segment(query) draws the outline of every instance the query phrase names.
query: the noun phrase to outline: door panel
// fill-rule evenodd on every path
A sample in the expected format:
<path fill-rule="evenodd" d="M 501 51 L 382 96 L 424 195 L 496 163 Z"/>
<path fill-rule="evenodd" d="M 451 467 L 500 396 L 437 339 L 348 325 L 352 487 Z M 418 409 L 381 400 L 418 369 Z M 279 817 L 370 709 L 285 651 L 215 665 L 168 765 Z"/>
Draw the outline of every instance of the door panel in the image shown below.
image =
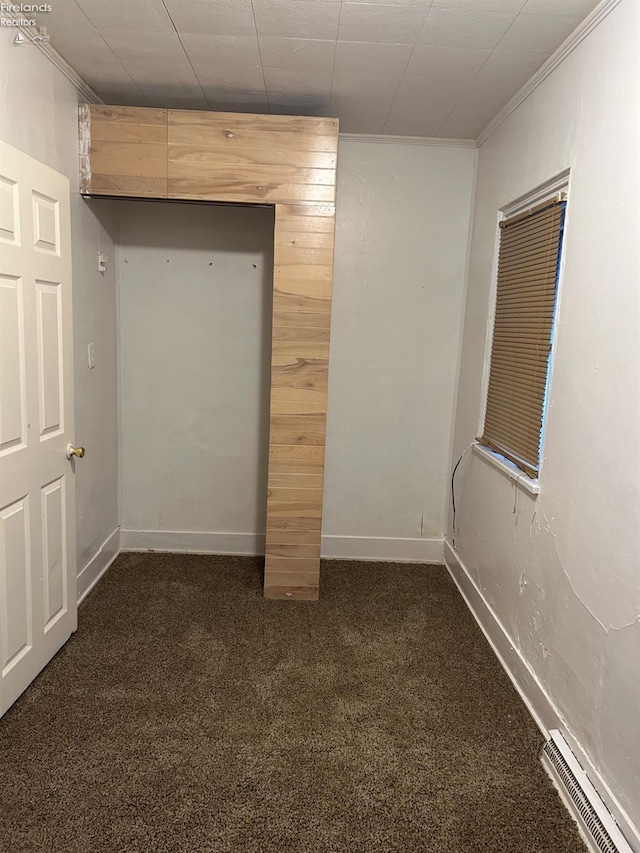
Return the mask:
<path fill-rule="evenodd" d="M 0 579 L 0 617 L 2 629 L 1 644 L 2 648 L 1 665 L 3 674 L 16 664 L 20 657 L 29 651 L 33 643 L 31 579 L 29 547 L 30 530 L 28 507 L 28 497 L 26 496 L 0 511 L 0 538 L 4 546 L 4 557 Z"/>
<path fill-rule="evenodd" d="M 63 386 L 63 378 L 61 374 L 60 351 L 62 335 L 61 322 L 61 283 L 36 281 L 37 330 L 38 342 L 38 367 L 40 406 L 40 434 L 41 438 L 60 431 L 63 427 L 62 418 Z"/>
<path fill-rule="evenodd" d="M 68 638 L 77 625 L 76 598 L 75 491 L 73 464 L 66 459 L 66 443 L 74 443 L 73 412 L 72 328 L 69 187 L 67 178 L 10 146 L 0 142 L 0 714 L 10 706 Z"/>
<path fill-rule="evenodd" d="M 0 455 L 26 445 L 26 394 L 22 281 L 19 277 L 3 275 L 0 278 L 0 341 L 2 341 L 2 368 L 0 372 Z"/>
<path fill-rule="evenodd" d="M 60 478 L 42 489 L 42 530 L 44 585 L 44 606 L 45 634 L 51 626 L 67 609 L 66 583 L 65 512 L 65 502 L 64 498 L 65 482 L 64 478 Z"/>

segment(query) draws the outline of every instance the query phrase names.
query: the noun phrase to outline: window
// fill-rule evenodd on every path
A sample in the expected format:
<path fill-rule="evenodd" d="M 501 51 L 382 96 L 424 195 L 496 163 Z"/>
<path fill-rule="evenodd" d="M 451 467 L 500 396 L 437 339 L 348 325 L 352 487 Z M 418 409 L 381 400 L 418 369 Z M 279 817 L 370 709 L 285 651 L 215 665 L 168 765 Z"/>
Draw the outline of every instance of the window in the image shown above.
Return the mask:
<path fill-rule="evenodd" d="M 538 477 L 549 373 L 566 202 L 562 193 L 500 223 L 496 303 L 484 429 L 479 442 L 507 458 L 532 478 Z"/>

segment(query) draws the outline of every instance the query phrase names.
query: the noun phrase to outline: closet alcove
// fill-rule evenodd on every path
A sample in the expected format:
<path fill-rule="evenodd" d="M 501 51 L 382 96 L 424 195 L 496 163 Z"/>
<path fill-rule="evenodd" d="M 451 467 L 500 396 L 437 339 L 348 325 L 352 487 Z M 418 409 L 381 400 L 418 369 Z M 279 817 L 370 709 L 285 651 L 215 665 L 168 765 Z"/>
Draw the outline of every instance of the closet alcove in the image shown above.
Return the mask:
<path fill-rule="evenodd" d="M 318 599 L 319 572 L 334 235 L 338 124 L 337 119 L 206 112 L 94 105 L 80 107 L 80 173 L 82 196 L 267 206 L 274 208 L 269 424 L 264 592 L 267 598 Z"/>

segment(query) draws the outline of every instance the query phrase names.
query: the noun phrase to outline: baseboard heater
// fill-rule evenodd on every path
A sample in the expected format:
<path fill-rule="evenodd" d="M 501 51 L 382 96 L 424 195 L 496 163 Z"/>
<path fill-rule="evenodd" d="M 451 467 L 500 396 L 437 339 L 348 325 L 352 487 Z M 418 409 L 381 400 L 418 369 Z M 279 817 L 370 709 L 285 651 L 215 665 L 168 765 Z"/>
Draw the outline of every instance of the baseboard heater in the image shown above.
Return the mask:
<path fill-rule="evenodd" d="M 550 738 L 543 747 L 542 763 L 556 785 L 565 804 L 578 824 L 582 834 L 590 849 L 596 853 L 634 853 L 613 818 L 558 729 L 549 731 Z"/>

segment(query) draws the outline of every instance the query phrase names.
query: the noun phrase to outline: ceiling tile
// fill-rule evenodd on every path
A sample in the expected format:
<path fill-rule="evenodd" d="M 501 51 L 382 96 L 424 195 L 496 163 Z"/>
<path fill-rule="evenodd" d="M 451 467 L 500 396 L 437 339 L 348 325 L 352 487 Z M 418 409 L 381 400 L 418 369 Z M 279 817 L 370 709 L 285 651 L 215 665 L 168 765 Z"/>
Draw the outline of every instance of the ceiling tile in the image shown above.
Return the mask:
<path fill-rule="evenodd" d="M 337 116 L 339 119 L 339 128 L 341 133 L 353 133 L 369 135 L 377 135 L 382 133 L 384 125 L 384 119 L 378 119 L 360 115 L 356 113 L 354 114 L 348 113 L 343 116 Z M 331 113 L 332 117 L 335 114 Z"/>
<path fill-rule="evenodd" d="M 477 49 L 442 47 L 429 45 L 416 45 L 405 73 L 411 76 L 417 76 L 453 79 L 470 79 L 479 71 L 492 52 L 487 49 Z"/>
<path fill-rule="evenodd" d="M 195 64 L 194 69 L 200 84 L 204 87 L 211 87 L 232 88 L 240 91 L 245 90 L 249 92 L 258 91 L 264 91 L 264 77 L 261 69 L 236 67 L 223 64 L 217 66 L 202 64 Z"/>
<path fill-rule="evenodd" d="M 505 13 L 514 16 L 520 12 L 526 0 L 433 0 L 433 8 L 454 8 L 460 10 L 467 10 Z M 562 2 L 562 0 L 555 0 L 555 2 Z"/>
<path fill-rule="evenodd" d="M 217 67 L 223 64 L 237 67 L 260 66 L 260 53 L 256 36 L 216 35 L 194 34 L 186 33 L 181 36 L 182 44 L 190 61 L 195 65 L 211 65 Z"/>
<path fill-rule="evenodd" d="M 46 26 L 50 35 L 58 34 L 62 35 L 67 30 L 78 31 L 95 29 L 93 24 L 74 0 L 57 0 L 52 6 L 51 11 L 46 13 L 37 13 L 35 16 L 39 26 Z"/>
<path fill-rule="evenodd" d="M 467 120 L 476 121 L 479 133 L 531 76 L 543 61 L 545 54 L 521 52 L 517 54 L 495 51 L 473 81 L 472 81 L 448 118 L 445 127 L 450 121 Z"/>
<path fill-rule="evenodd" d="M 140 89 L 152 107 L 176 109 L 209 110 L 209 104 L 200 87 L 184 86 L 141 86 Z"/>
<path fill-rule="evenodd" d="M 184 50 L 174 30 L 169 33 L 154 31 L 146 33 L 143 38 L 137 30 L 109 29 L 102 29 L 101 34 L 115 55 L 123 61 L 148 61 L 152 64 L 160 61 L 164 64 L 165 72 L 170 73 L 170 62 L 184 60 Z"/>
<path fill-rule="evenodd" d="M 345 42 L 339 41 L 336 46 L 335 59 L 335 73 L 369 73 L 373 67 L 376 74 L 403 74 L 413 50 L 412 45 L 361 42 Z"/>
<path fill-rule="evenodd" d="M 439 126 L 429 119 L 424 120 L 406 119 L 389 119 L 384 123 L 383 134 L 420 137 L 433 137 Z"/>
<path fill-rule="evenodd" d="M 204 86 L 203 90 L 206 97 L 214 110 L 225 112 L 268 113 L 269 109 L 268 102 L 264 90 L 260 92 L 234 91 L 230 89 Z"/>
<path fill-rule="evenodd" d="M 124 0 L 77 0 L 78 4 L 96 28 L 139 30 L 144 34 L 153 31 L 173 32 L 173 26 L 162 0 L 136 0 L 132 2 Z M 56 6 L 56 0 L 51 4 Z M 142 37 L 138 32 L 138 38 Z"/>
<path fill-rule="evenodd" d="M 42 23 L 49 26 L 54 46 L 110 102 L 206 109 L 208 104 L 218 110 L 296 114 L 338 115 L 344 132 L 405 134 L 474 137 L 595 5 L 593 0 L 341 0 L 134 0 L 56 0 L 55 7 Z"/>
<path fill-rule="evenodd" d="M 426 22 L 418 40 L 418 44 L 487 49 L 495 48 L 514 20 L 515 14 L 448 8 L 432 8 L 429 13 Z"/>
<path fill-rule="evenodd" d="M 406 77 L 402 83 L 389 114 L 388 121 L 408 121 L 420 122 L 422 126 L 422 133 L 434 134 L 451 113 L 468 87 L 468 83 L 460 80 L 450 81 L 448 85 L 443 85 L 441 80 Z"/>
<path fill-rule="evenodd" d="M 387 100 L 394 97 L 402 78 L 401 74 L 392 75 L 358 74 L 342 73 L 334 73 L 332 95 L 349 96 L 358 98 Z"/>
<path fill-rule="evenodd" d="M 260 56 L 265 67 L 270 67 L 310 72 L 315 71 L 333 71 L 336 42 L 332 40 L 322 40 L 282 38 L 263 36 L 260 40 Z"/>
<path fill-rule="evenodd" d="M 248 91 L 243 88 L 238 88 L 230 86 L 208 86 L 203 88 L 208 98 L 211 94 L 217 102 L 230 104 L 233 103 L 240 104 L 264 100 L 266 105 L 266 94 L 264 87 L 255 91 Z"/>
<path fill-rule="evenodd" d="M 290 101 L 283 102 L 269 98 L 269 110 L 271 114 L 282 115 L 316 116 L 325 117 L 329 115 L 329 100 L 322 101 L 309 97 L 303 97 Z"/>
<path fill-rule="evenodd" d="M 416 78 L 407 76 L 403 80 L 399 88 L 394 101 L 391 113 L 396 117 L 405 110 L 411 110 L 411 118 L 421 117 L 434 109 L 441 112 L 445 109 L 450 112 L 469 86 L 468 82 L 461 80 L 443 82 L 439 79 Z"/>
<path fill-rule="evenodd" d="M 317 0 L 253 0 L 254 13 L 259 36 L 269 36 L 291 38 L 330 40 L 336 38 L 341 4 L 338 0 L 326 0 L 322 3 Z"/>
<path fill-rule="evenodd" d="M 103 60 L 87 59 L 80 62 L 76 61 L 74 65 L 75 70 L 81 75 L 86 82 L 93 86 L 112 87 L 119 85 L 130 85 L 134 82 L 131 77 L 124 67 L 119 61 L 115 59 L 105 61 Z"/>
<path fill-rule="evenodd" d="M 330 98 L 332 77 L 331 72 L 292 72 L 288 70 L 274 69 L 264 69 L 264 76 L 269 100 L 273 98 L 283 102 L 290 102 L 292 98 L 302 97 L 306 95 L 319 97 L 328 103 Z"/>
<path fill-rule="evenodd" d="M 492 52 L 489 58 L 478 74 L 476 80 L 499 83 L 504 80 L 511 86 L 513 95 L 529 79 L 548 57 L 547 52 L 509 51 L 500 49 Z"/>
<path fill-rule="evenodd" d="M 116 61 L 116 57 L 111 49 L 100 35 L 97 30 L 72 30 L 68 29 L 58 35 L 51 35 L 51 44 L 64 58 L 70 57 L 69 61 L 77 71 L 81 73 L 77 65 L 92 59 L 100 61 Z"/>
<path fill-rule="evenodd" d="M 256 30 L 252 7 L 251 0 L 202 0 L 190 0 L 186 2 L 182 0 L 165 0 L 166 7 L 176 29 L 181 33 L 238 35 L 238 36 L 255 34 Z"/>
<path fill-rule="evenodd" d="M 497 46 L 502 50 L 519 51 L 546 51 L 550 53 L 558 47 L 580 22 L 580 17 L 570 16 L 520 14 Z"/>
<path fill-rule="evenodd" d="M 171 73 L 167 75 L 161 60 L 157 60 L 154 64 L 142 61 L 134 62 L 129 61 L 124 64 L 125 69 L 130 75 L 132 79 L 141 89 L 145 86 L 158 86 L 162 87 L 183 86 L 199 86 L 198 81 L 193 69 L 186 59 L 181 62 L 172 62 Z"/>
<path fill-rule="evenodd" d="M 353 117 L 357 116 L 367 120 L 378 120 L 384 122 L 388 115 L 393 100 L 393 96 L 385 98 L 381 97 L 364 99 L 355 96 L 334 94 L 331 99 L 330 108 L 330 115 L 336 115 L 341 119 L 347 115 Z"/>
<path fill-rule="evenodd" d="M 146 107 L 150 105 L 147 100 L 135 84 L 119 84 L 114 86 L 108 85 L 104 87 L 95 86 L 95 91 L 106 104 L 110 104 L 128 106 L 139 106 Z"/>
<path fill-rule="evenodd" d="M 483 119 L 479 120 L 474 117 L 458 119 L 449 117 L 445 123 L 437 132 L 435 136 L 439 138 L 472 139 L 476 139 L 488 122 Z"/>
<path fill-rule="evenodd" d="M 342 6 L 338 37 L 340 41 L 354 41 L 377 43 L 414 44 L 426 19 L 427 6 L 392 6 L 346 2 Z"/>
<path fill-rule="evenodd" d="M 577 16 L 583 18 L 591 12 L 598 4 L 600 0 L 561 0 L 561 3 L 556 0 L 527 0 L 521 13 L 532 14 L 558 15 Z"/>
<path fill-rule="evenodd" d="M 407 6 L 429 8 L 434 0 L 349 0 L 351 3 L 367 5 L 377 5 L 398 6 L 403 7 Z"/>

